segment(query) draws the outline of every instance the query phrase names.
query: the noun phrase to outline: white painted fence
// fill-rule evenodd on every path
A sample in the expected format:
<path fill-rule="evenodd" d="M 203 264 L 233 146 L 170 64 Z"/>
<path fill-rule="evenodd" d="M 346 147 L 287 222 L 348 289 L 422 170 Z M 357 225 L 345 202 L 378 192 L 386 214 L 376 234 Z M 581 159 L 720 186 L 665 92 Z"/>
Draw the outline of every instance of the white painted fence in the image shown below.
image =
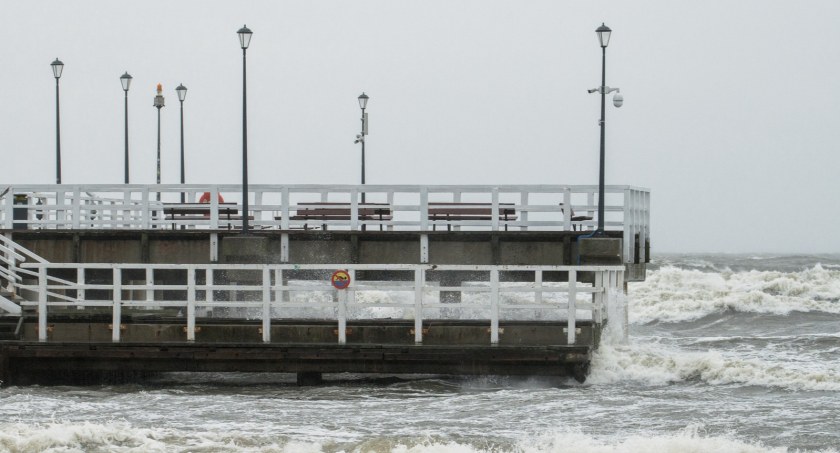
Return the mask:
<path fill-rule="evenodd" d="M 248 217 L 252 228 L 289 230 L 306 228 L 411 230 L 416 231 L 444 230 L 529 231 L 537 230 L 550 231 L 593 230 L 598 224 L 597 186 L 529 185 L 489 186 L 458 185 L 436 186 L 399 185 L 250 185 Z M 0 229 L 134 229 L 179 228 L 220 230 L 242 228 L 241 185 L 95 185 L 16 185 L 0 188 L 5 195 L 0 198 Z M 639 261 L 644 262 L 644 242 L 650 238 L 650 194 L 648 190 L 629 186 L 606 186 L 605 191 L 605 229 L 624 232 L 625 262 L 635 261 L 634 247 L 637 234 L 641 245 Z M 437 208 L 451 208 L 471 204 L 489 206 L 492 214 L 489 219 L 432 219 L 429 214 L 430 204 Z M 301 210 L 323 202 L 346 203 L 350 210 L 349 220 L 317 220 L 300 218 Z M 388 209 L 391 218 L 358 218 L 363 192 L 367 203 Z M 173 213 L 174 208 L 207 209 L 207 215 L 181 215 Z M 499 210 L 499 206 L 515 210 L 514 218 L 505 219 Z M 209 204 L 197 204 L 203 192 L 210 192 Z M 223 196 L 226 203 L 220 207 L 218 195 Z M 179 204 L 182 192 L 188 204 Z M 573 220 L 573 216 L 590 218 Z"/>
<path fill-rule="evenodd" d="M 398 318 L 414 320 L 415 342 L 423 343 L 423 319 L 483 319 L 488 321 L 491 345 L 499 343 L 499 320 L 524 319 L 516 313 L 528 312 L 529 319 L 559 318 L 568 320 L 567 342 L 575 345 L 577 319 L 590 319 L 596 323 L 603 323 L 608 313 L 622 313 L 625 309 L 622 295 L 624 266 L 538 266 L 394 265 L 244 265 L 81 264 L 32 262 L 21 265 L 25 278 L 38 283 L 18 285 L 22 292 L 34 295 L 21 305 L 37 307 L 39 319 L 39 341 L 47 341 L 47 312 L 60 308 L 74 307 L 79 310 L 111 309 L 114 326 L 120 326 L 123 310 L 158 310 L 177 307 L 186 324 L 187 341 L 195 341 L 196 313 L 219 309 L 240 310 L 235 316 L 262 320 L 262 340 L 271 342 L 271 319 L 326 319 L 335 321 L 338 327 L 338 343 L 346 343 L 345 329 L 348 319 Z M 361 271 L 385 271 L 404 274 L 403 281 L 357 281 L 354 276 Z M 445 286 L 428 278 L 431 271 L 439 281 L 446 272 L 470 273 L 477 277 L 458 286 Z M 347 290 L 336 290 L 329 284 L 329 276 L 337 269 L 347 269 L 353 281 Z M 534 282 L 506 282 L 499 276 L 506 272 L 530 272 Z M 544 272 L 568 272 L 568 280 L 560 283 L 543 282 Z M 461 292 L 461 302 L 444 302 L 440 292 Z M 619 314 L 614 327 L 626 332 L 626 316 Z M 580 281 L 583 273 L 594 274 L 594 284 Z M 120 328 L 113 328 L 112 341 L 120 342 Z M 73 279 L 60 278 L 55 275 L 74 275 Z M 301 272 L 308 272 L 307 278 L 300 278 Z"/>

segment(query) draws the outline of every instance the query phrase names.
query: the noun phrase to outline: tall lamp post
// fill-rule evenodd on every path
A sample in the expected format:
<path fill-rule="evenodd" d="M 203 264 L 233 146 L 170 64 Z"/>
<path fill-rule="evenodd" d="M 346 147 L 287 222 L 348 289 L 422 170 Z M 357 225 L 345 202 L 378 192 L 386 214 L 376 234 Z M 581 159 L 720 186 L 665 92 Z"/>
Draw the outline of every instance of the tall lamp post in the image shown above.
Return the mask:
<path fill-rule="evenodd" d="M 243 156 L 242 160 L 243 164 L 243 192 L 242 196 L 243 208 L 242 216 L 243 220 L 242 235 L 246 235 L 249 233 L 248 200 L 248 175 L 247 152 L 247 103 L 246 72 L 246 52 L 252 36 L 252 31 L 245 26 L 237 31 L 243 53 L 243 115 L 242 128 L 243 148 L 242 150 Z"/>
<path fill-rule="evenodd" d="M 180 181 L 181 185 L 185 185 L 185 165 L 184 142 L 184 117 L 183 108 L 184 102 L 187 92 L 187 88 L 180 83 L 176 90 L 180 103 Z M 185 194 L 182 190 L 181 195 L 181 204 L 185 203 Z"/>
<path fill-rule="evenodd" d="M 606 50 L 611 36 L 611 29 L 603 24 L 596 29 L 596 31 L 602 51 L 602 78 L 601 85 L 596 88 L 588 90 L 589 93 L 601 93 L 601 115 L 599 123 L 600 127 L 600 154 L 599 177 L 598 227 L 595 233 L 598 235 L 604 235 L 604 229 L 605 183 L 604 185 L 605 173 L 605 95 L 612 92 L 617 92 L 613 99 L 615 107 L 620 107 L 623 103 L 623 97 L 620 93 L 620 89 L 606 86 L 605 77 Z"/>
<path fill-rule="evenodd" d="M 165 107 L 164 97 L 162 94 L 162 84 L 157 84 L 157 93 L 154 99 L 153 105 L 157 110 L 157 143 L 156 182 L 159 186 L 161 182 L 161 120 L 161 108 Z M 161 195 L 159 187 L 157 193 L 157 201 L 161 201 Z"/>
<path fill-rule="evenodd" d="M 368 129 L 367 114 L 365 111 L 369 98 L 364 92 L 357 98 L 362 112 L 361 119 L 361 133 L 357 137 L 355 143 L 361 143 L 361 184 L 365 185 L 365 136 L 368 135 Z M 362 192 L 361 201 L 363 205 L 365 202 L 365 191 Z"/>
<path fill-rule="evenodd" d="M 61 185 L 61 163 L 60 140 L 60 124 L 59 91 L 59 80 L 62 74 L 64 65 L 57 57 L 51 64 L 51 66 L 56 82 L 56 183 Z"/>
<path fill-rule="evenodd" d="M 125 122 L 124 129 L 125 144 L 124 167 L 124 183 L 128 184 L 130 180 L 129 171 L 129 150 L 128 127 L 128 92 L 132 80 L 132 76 L 126 72 L 120 77 L 120 81 L 125 94 L 124 111 L 124 118 Z"/>

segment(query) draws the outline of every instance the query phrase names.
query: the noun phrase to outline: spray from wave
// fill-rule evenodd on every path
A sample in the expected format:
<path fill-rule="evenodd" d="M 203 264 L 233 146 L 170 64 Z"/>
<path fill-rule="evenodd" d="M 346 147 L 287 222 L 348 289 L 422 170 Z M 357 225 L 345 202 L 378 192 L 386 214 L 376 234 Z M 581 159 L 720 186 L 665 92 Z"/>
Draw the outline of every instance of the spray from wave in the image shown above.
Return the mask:
<path fill-rule="evenodd" d="M 683 322 L 696 320 L 710 315 L 729 311 L 786 315 L 792 312 L 820 312 L 836 314 L 840 313 L 840 270 L 826 269 L 818 264 L 812 268 L 798 272 L 760 271 L 711 273 L 668 266 L 648 273 L 646 281 L 632 285 L 631 292 L 630 323 L 643 324 L 655 322 Z"/>

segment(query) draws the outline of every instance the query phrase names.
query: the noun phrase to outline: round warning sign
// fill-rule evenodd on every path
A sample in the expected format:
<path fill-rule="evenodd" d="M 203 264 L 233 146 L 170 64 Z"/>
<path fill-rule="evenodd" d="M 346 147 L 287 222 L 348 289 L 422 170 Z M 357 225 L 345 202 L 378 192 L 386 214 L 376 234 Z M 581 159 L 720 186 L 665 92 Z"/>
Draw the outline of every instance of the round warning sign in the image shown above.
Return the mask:
<path fill-rule="evenodd" d="M 331 284 L 337 289 L 345 289 L 349 286 L 351 281 L 350 276 L 348 272 L 344 270 L 337 270 L 332 274 L 331 279 Z"/>

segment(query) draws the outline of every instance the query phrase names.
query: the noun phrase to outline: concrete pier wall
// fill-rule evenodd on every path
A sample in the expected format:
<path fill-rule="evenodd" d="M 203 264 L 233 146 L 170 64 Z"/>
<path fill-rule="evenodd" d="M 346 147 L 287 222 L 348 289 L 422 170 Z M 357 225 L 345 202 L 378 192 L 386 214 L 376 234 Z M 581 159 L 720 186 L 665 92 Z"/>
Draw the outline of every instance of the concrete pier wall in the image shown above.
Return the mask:
<path fill-rule="evenodd" d="M 156 263 L 197 264 L 246 262 L 315 264 L 332 263 L 390 264 L 559 265 L 592 264 L 622 264 L 622 240 L 619 232 L 605 239 L 578 239 L 579 232 L 432 232 L 425 234 L 414 232 L 345 231 L 325 232 L 318 231 L 258 232 L 251 237 L 261 238 L 250 250 L 244 247 L 237 232 L 215 232 L 188 230 L 136 231 L 102 231 L 29 230 L 11 232 L 14 240 L 51 262 L 96 263 Z M 645 263 L 625 263 L 633 280 L 643 279 Z M 288 245 L 284 252 L 284 235 Z"/>

